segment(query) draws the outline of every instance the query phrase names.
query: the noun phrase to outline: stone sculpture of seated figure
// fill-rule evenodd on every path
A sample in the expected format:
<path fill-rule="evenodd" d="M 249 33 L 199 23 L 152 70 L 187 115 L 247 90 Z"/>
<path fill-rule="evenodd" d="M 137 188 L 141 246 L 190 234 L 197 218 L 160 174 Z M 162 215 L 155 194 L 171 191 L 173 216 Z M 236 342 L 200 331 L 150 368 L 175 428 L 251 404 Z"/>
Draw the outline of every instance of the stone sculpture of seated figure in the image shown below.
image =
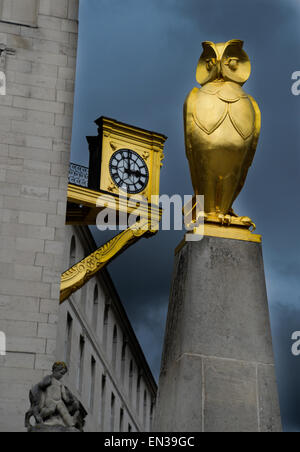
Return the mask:
<path fill-rule="evenodd" d="M 55 432 L 59 431 L 64 432 L 76 432 L 83 431 L 84 424 L 84 420 L 87 414 L 83 406 L 61 381 L 61 380 L 68 370 L 66 364 L 62 362 L 58 362 L 53 365 L 52 374 L 46 377 L 38 384 L 31 389 L 30 396 L 31 407 L 25 417 L 25 426 L 29 432 L 51 431 Z M 36 421 L 35 427 L 29 422 L 33 416 Z"/>

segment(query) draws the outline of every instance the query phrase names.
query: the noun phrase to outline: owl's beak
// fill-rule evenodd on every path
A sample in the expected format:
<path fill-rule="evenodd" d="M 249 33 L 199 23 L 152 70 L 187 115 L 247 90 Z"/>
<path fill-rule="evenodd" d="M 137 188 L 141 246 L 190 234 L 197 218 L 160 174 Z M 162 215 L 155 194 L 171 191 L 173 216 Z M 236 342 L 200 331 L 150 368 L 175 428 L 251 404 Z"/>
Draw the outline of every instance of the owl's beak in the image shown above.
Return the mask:
<path fill-rule="evenodd" d="M 223 80 L 223 76 L 221 64 L 221 60 L 218 60 L 217 63 L 217 77 L 219 80 Z"/>

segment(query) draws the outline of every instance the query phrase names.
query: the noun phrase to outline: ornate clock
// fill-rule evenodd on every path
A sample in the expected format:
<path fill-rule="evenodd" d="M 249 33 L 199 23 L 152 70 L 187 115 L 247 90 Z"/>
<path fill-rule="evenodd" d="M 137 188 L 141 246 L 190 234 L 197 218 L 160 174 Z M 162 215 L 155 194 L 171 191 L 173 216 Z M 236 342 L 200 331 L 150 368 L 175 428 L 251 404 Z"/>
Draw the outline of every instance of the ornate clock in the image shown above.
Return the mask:
<path fill-rule="evenodd" d="M 142 192 L 147 187 L 149 179 L 149 173 L 147 164 L 139 154 L 129 149 L 120 149 L 113 154 L 110 160 L 110 174 L 113 181 L 119 188 L 131 194 L 137 194 Z"/>
<path fill-rule="evenodd" d="M 136 195 L 143 196 L 146 202 L 151 203 L 151 196 L 159 195 L 160 176 L 160 172 L 164 156 L 163 152 L 166 139 L 164 135 L 119 122 L 113 119 L 102 117 L 95 121 L 99 128 L 97 137 L 88 137 L 90 153 L 90 159 L 89 188 L 96 191 L 103 193 L 103 199 L 108 199 L 109 195 L 126 196 L 126 194 L 132 198 Z"/>

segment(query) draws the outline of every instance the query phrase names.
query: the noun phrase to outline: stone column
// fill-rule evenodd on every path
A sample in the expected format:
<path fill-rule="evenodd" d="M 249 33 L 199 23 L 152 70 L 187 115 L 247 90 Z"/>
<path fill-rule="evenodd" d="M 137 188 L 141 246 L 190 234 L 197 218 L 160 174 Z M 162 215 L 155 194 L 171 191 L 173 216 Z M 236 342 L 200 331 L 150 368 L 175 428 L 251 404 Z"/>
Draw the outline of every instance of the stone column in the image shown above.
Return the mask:
<path fill-rule="evenodd" d="M 281 431 L 281 423 L 274 364 L 268 306 L 261 244 L 222 238 L 205 237 L 202 241 L 186 243 L 176 256 L 175 269 L 168 315 L 159 388 L 158 403 L 154 430 L 169 432 L 276 432 Z"/>

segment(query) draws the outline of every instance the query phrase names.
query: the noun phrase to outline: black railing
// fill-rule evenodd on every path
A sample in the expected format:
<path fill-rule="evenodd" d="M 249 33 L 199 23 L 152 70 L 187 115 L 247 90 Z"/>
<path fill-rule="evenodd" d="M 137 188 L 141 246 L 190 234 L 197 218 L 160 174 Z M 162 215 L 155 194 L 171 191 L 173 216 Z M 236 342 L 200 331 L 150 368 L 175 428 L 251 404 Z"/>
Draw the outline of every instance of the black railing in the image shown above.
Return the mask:
<path fill-rule="evenodd" d="M 70 163 L 69 172 L 69 183 L 83 187 L 88 187 L 89 168 L 84 166 L 79 165 L 72 163 Z"/>

